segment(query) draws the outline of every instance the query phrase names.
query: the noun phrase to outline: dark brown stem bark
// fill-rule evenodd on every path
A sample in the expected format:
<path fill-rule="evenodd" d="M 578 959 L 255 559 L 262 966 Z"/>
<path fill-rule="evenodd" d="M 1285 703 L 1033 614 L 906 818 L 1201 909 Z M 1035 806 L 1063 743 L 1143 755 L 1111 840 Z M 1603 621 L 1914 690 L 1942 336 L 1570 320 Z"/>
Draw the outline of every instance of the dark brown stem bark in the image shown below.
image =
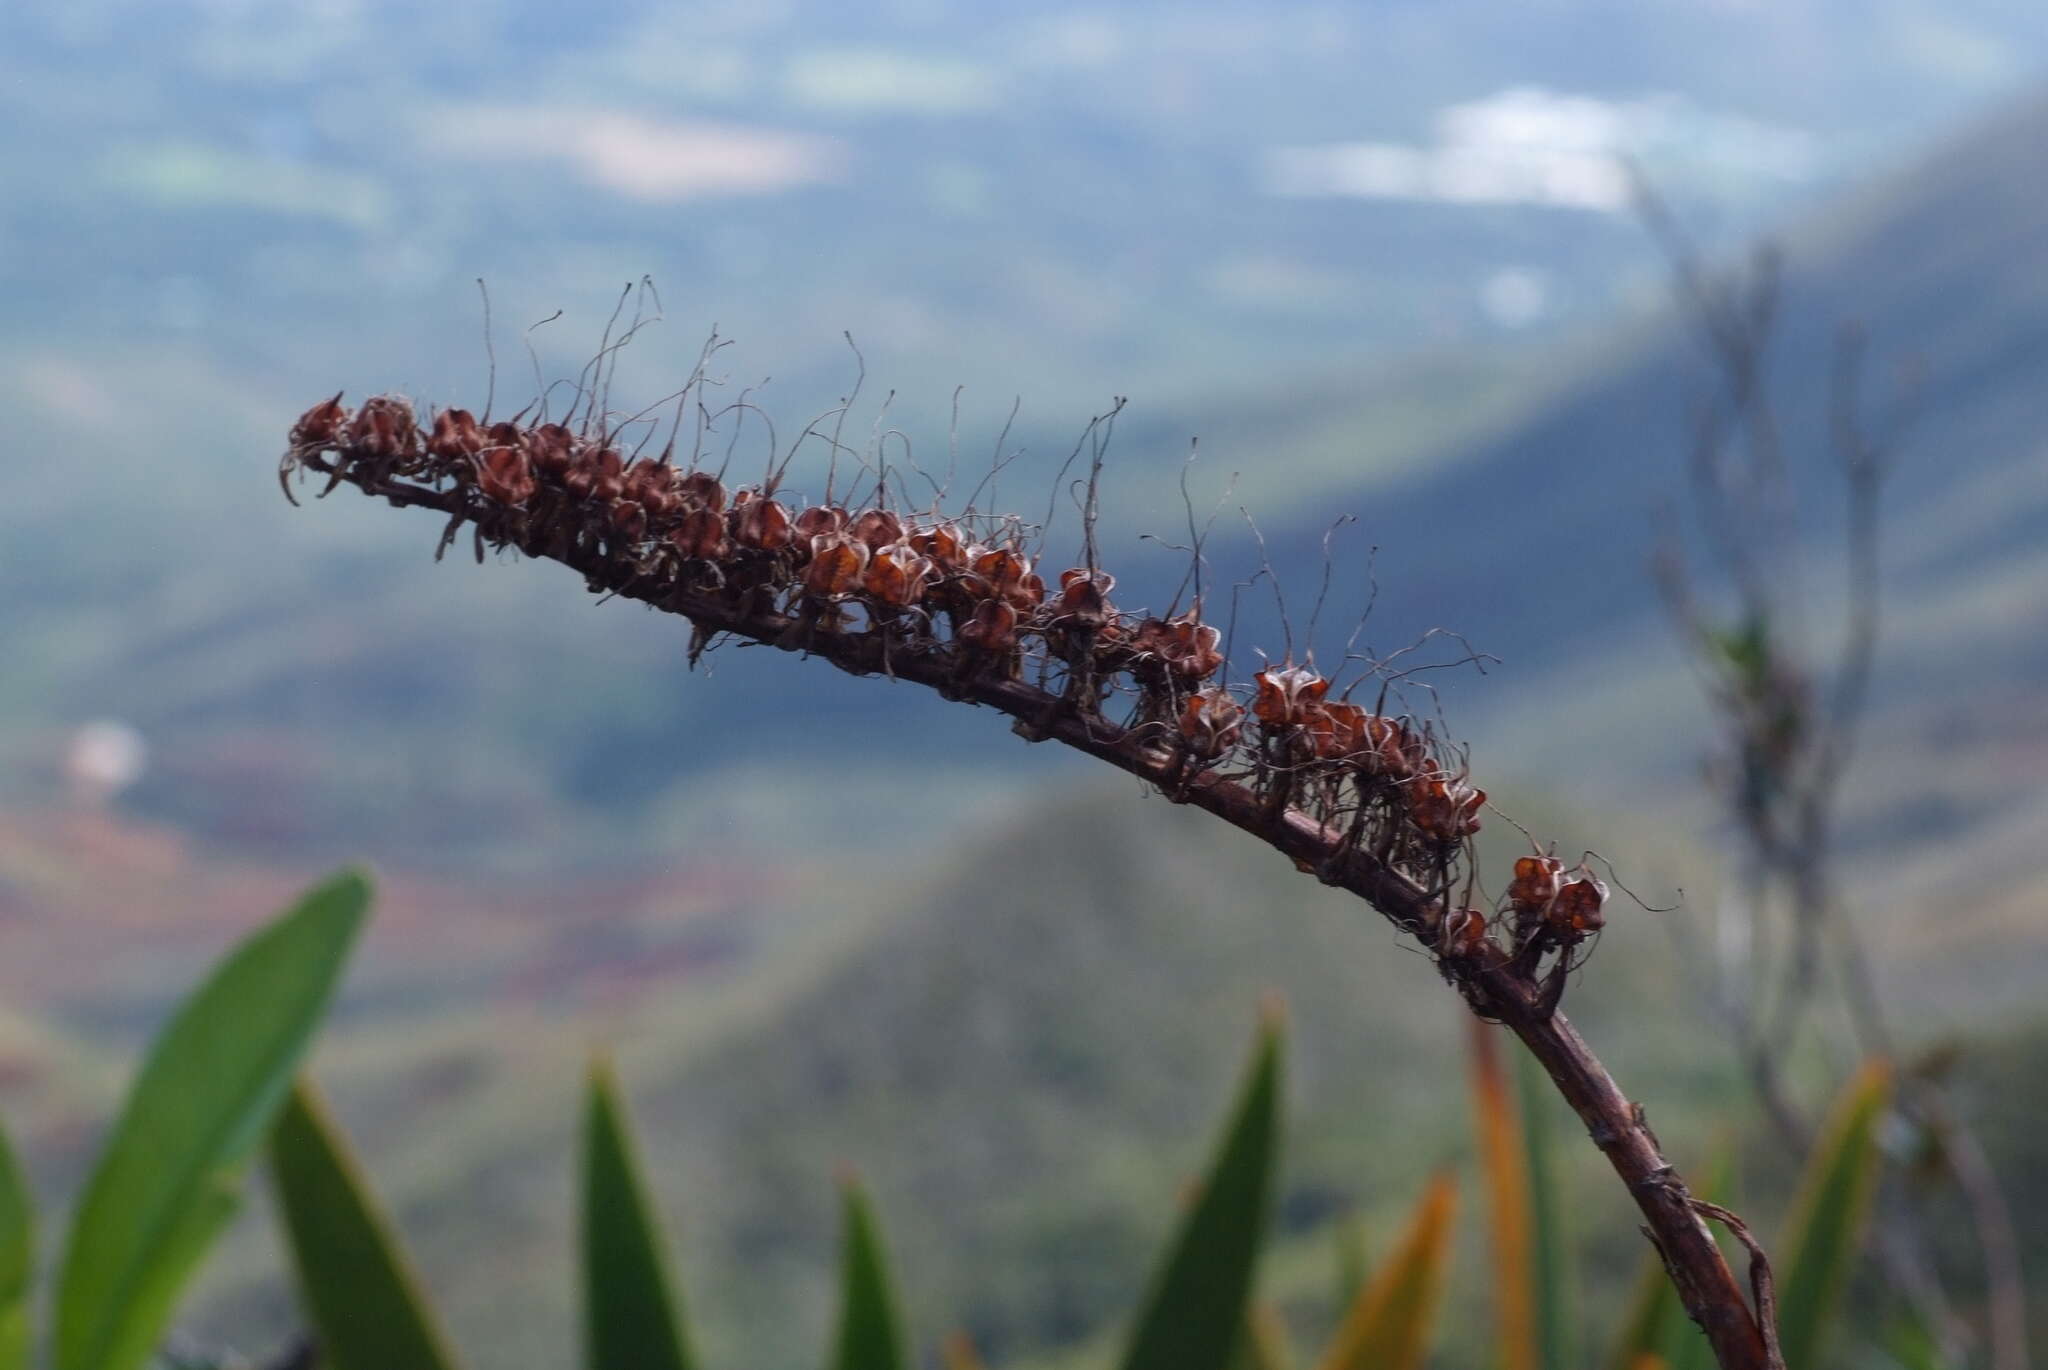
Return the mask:
<path fill-rule="evenodd" d="M 1180 757 L 1154 733 L 1077 715 L 1057 697 L 1027 682 L 984 674 L 961 677 L 939 654 L 899 653 L 890 657 L 873 633 L 803 632 L 794 616 L 636 575 L 596 549 L 534 545 L 521 548 L 581 570 L 591 587 L 689 618 L 701 634 L 725 634 L 822 658 L 854 674 L 888 674 L 1009 715 L 1027 739 L 1055 740 L 1126 771 L 1260 839 L 1327 883 L 1349 890 L 1434 951 L 1443 911 L 1439 901 L 1411 879 L 1351 845 L 1343 833 L 1293 808 L 1276 808 L 1246 785 L 1211 771 L 1184 776 Z M 1523 1041 L 1578 1116 L 1634 1200 L 1687 1312 L 1705 1333 L 1722 1370 L 1773 1370 L 1764 1334 L 1676 1170 L 1665 1159 L 1641 1115 L 1529 970 L 1448 960 L 1444 965 L 1476 1012 L 1503 1023 Z M 351 467 L 344 478 L 396 505 L 433 508 L 450 517 L 472 513 L 459 491 L 442 491 L 376 477 Z M 508 523 L 491 531 L 520 545 Z M 317 455 L 304 463 L 315 471 L 325 468 Z"/>

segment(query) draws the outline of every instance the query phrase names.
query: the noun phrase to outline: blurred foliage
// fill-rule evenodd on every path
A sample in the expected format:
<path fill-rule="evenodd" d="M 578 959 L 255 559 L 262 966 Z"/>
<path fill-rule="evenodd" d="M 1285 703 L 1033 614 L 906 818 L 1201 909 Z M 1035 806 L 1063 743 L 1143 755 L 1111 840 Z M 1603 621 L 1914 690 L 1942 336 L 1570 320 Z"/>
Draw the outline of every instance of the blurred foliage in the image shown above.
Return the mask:
<path fill-rule="evenodd" d="M 302 1078 L 294 1088 L 272 1133 L 269 1155 L 279 1206 L 298 1274 L 301 1294 L 324 1361 L 333 1370 L 453 1370 L 457 1363 L 384 1216 L 370 1196 L 362 1171 L 318 1094 Z"/>
<path fill-rule="evenodd" d="M 317 1346 L 335 1370 L 450 1370 L 457 1362 L 424 1290 L 341 1131 L 308 1083 L 290 1086 L 368 908 L 368 882 L 352 873 L 331 881 L 241 944 L 163 1029 L 78 1207 L 57 1296 L 57 1370 L 131 1370 L 150 1360 L 181 1288 L 212 1245 L 250 1151 L 267 1133 L 279 1209 Z M 1272 1227 L 1281 1122 L 1282 1031 L 1269 1015 L 1221 1140 L 1159 1265 L 1119 1362 L 1127 1370 L 1285 1370 L 1294 1363 L 1288 1319 L 1281 1306 L 1256 1296 L 1256 1266 Z M 695 1364 L 688 1321 L 665 1251 L 656 1207 L 639 1172 L 622 1097 L 606 1065 L 590 1072 L 583 1135 L 585 1363 L 595 1370 L 678 1370 Z M 1496 1263 L 1492 1311 L 1510 1358 L 1546 1364 L 1554 1328 L 1580 1322 L 1569 1279 L 1537 1278 L 1536 1264 L 1565 1259 L 1544 1148 L 1541 1091 L 1512 1091 L 1483 1028 L 1472 1061 L 1489 1208 L 1525 1214 Z M 1880 1157 L 1873 1132 L 1889 1087 L 1889 1070 L 1873 1063 L 1847 1088 L 1808 1163 L 1780 1260 L 1779 1293 L 1790 1370 L 1821 1370 L 1824 1333 L 1839 1326 L 1842 1293 L 1859 1252 Z M 1426 1361 L 1450 1278 L 1455 1184 L 1439 1173 L 1372 1274 L 1342 1276 L 1351 1303 L 1315 1364 L 1321 1370 L 1418 1370 Z M 902 1314 L 876 1216 L 864 1189 L 849 1177 L 842 1184 L 841 1314 L 829 1363 L 837 1370 L 906 1370 L 919 1356 Z M 26 1364 L 26 1289 L 33 1242 L 27 1191 L 0 1141 L 0 1312 L 13 1320 L 5 1370 Z M 1647 1285 L 1612 1357 L 1615 1366 L 1676 1365 L 1704 1344 Z M 1926 1345 L 1894 1327 L 1887 1336 L 1903 1364 L 1927 1364 Z M 944 1353 L 954 1367 L 979 1363 L 971 1340 L 955 1335 Z M 187 1354 L 163 1352 L 160 1364 L 194 1364 Z"/>
<path fill-rule="evenodd" d="M 309 893 L 299 905 L 244 941 L 192 995 L 161 1034 L 133 1085 L 77 1206 L 55 1292 L 53 1361 L 58 1370 L 135 1370 L 148 1360 L 179 1295 L 240 1201 L 242 1174 L 284 1100 L 293 1073 L 312 1041 L 368 908 L 369 884 L 361 874 L 345 873 Z"/>

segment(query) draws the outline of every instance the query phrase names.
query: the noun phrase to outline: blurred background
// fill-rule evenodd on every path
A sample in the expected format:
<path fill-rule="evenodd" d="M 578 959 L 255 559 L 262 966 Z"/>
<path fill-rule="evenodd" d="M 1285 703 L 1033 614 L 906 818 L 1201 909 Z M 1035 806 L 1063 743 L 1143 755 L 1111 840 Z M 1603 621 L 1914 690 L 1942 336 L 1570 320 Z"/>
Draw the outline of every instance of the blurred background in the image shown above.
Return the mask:
<path fill-rule="evenodd" d="M 1657 913 L 1623 903 L 1571 1002 L 1684 1165 L 1722 1124 L 1752 1138 L 1764 1213 L 1780 1176 L 1695 955 L 1723 929 L 1739 842 L 1701 773 L 1717 729 L 1649 569 L 1717 372 L 1671 301 L 1671 264 L 1636 211 L 1626 164 L 1639 168 L 1712 263 L 1774 240 L 1785 262 L 1769 371 L 1794 491 L 1816 511 L 1795 547 L 1821 659 L 1839 620 L 1841 505 L 1828 435 L 1835 328 L 1861 323 L 1874 395 L 1910 376 L 1915 414 L 1883 502 L 1884 638 L 1840 817 L 1839 874 L 1907 1053 L 1956 1047 L 1956 1103 L 1982 1131 L 2048 1295 L 2040 1147 L 2023 1102 L 2043 1081 L 2048 805 L 2048 385 L 2048 7 L 2006 0 L 1243 3 L 382 3 L 378 0 L 15 0 L 0 13 L 0 981 L 0 1105 L 47 1190 L 73 1185 L 138 1044 L 200 967 L 296 888 L 344 859 L 372 863 L 384 897 L 319 1065 L 478 1364 L 553 1366 L 572 1348 L 569 1118 L 586 1053 L 617 1052 L 714 1359 L 765 1367 L 806 1364 L 829 1318 L 833 1164 L 871 1177 L 921 1333 L 965 1327 L 997 1365 L 1083 1364 L 1128 1306 L 1228 1094 L 1263 991 L 1285 995 L 1299 1036 L 1289 1164 L 1270 1284 L 1300 1319 L 1324 1318 L 1332 1233 L 1353 1219 L 1383 1238 L 1429 1168 L 1467 1156 L 1463 1007 L 1379 920 L 1235 836 L 923 693 L 732 649 L 686 670 L 686 624 L 590 597 L 558 566 L 430 558 L 438 525 L 352 496 L 290 508 L 272 476 L 290 421 L 336 389 L 483 408 L 513 409 L 594 353 L 624 283 L 652 277 L 664 316 L 624 353 L 614 396 L 650 404 L 681 383 L 713 326 L 735 340 L 710 371 L 793 433 L 866 374 L 855 426 L 902 429 L 928 471 L 1022 448 L 997 501 L 1037 518 L 1086 420 L 1127 395 L 1106 477 L 1104 549 L 1135 604 L 1166 600 L 1185 561 L 1139 535 L 1183 536 L 1182 471 L 1200 511 L 1229 494 L 1208 554 L 1227 576 L 1259 565 L 1235 504 L 1255 514 L 1300 626 L 1332 519 L 1346 513 L 1322 635 L 1339 643 L 1377 583 L 1368 636 L 1382 651 L 1444 626 L 1499 662 L 1439 678 L 1480 784 L 1545 840 L 1600 849 Z M 255 1218 L 213 1264 L 186 1334 L 260 1351 L 293 1325 L 273 1233 Z M 1594 1169 L 1575 1170 L 1590 1317 L 1610 1315 L 1640 1254 L 1632 1221 Z M 1817 1103 L 1850 1050 L 1825 1011 L 1794 1074 Z M 1480 1330 L 1451 1319 L 1443 1364 L 1481 1363 Z M 1284 650 L 1272 613 L 1258 610 L 1237 646 Z M 1982 1280 L 1960 1259 L 1952 1296 L 1975 1317 Z M 1935 1243 L 1971 1249 L 1937 1207 Z"/>

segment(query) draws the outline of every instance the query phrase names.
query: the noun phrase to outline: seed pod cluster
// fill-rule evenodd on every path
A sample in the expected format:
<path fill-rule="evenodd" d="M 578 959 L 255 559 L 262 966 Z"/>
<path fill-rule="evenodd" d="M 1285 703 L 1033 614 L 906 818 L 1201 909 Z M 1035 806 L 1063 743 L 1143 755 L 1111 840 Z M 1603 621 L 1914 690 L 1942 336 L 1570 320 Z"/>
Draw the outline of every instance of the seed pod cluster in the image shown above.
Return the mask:
<path fill-rule="evenodd" d="M 1060 714 L 1163 759 L 1169 791 L 1228 782 L 1251 792 L 1270 819 L 1300 813 L 1341 838 L 1342 850 L 1403 874 L 1437 907 L 1418 928 L 1445 959 L 1488 957 L 1488 917 L 1455 898 L 1486 799 L 1427 723 L 1353 702 L 1310 662 L 1267 664 L 1242 686 L 1227 681 L 1222 632 L 1194 606 L 1177 613 L 1124 612 L 1113 603 L 1114 576 L 1094 564 L 1042 572 L 1021 519 L 892 509 L 884 497 L 850 505 L 796 498 L 774 469 L 760 483 L 729 488 L 722 473 L 623 452 L 610 435 L 554 422 L 485 422 L 461 408 L 437 411 L 423 424 L 405 399 L 376 396 L 351 412 L 339 395 L 311 407 L 292 429 L 279 475 L 289 497 L 296 477 L 325 478 L 323 494 L 345 481 L 397 503 L 430 506 L 448 515 L 443 550 L 466 523 L 480 555 L 492 547 L 563 561 L 584 571 L 594 588 L 628 595 L 693 619 L 693 654 L 724 633 L 824 655 L 849 669 L 906 672 L 951 693 L 1008 681 L 1036 690 L 1050 721 Z M 1550 945 L 1570 948 L 1599 929 L 1605 888 L 1588 875 L 1566 883 L 1550 857 L 1522 861 L 1508 896 L 1522 946 L 1539 927 Z"/>

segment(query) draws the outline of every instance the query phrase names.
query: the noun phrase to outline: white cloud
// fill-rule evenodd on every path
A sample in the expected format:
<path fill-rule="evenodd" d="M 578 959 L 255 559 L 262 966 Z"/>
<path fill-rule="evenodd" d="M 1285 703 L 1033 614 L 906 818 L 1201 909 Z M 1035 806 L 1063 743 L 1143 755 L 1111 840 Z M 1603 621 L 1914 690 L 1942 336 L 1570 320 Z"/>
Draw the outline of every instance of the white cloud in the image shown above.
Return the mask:
<path fill-rule="evenodd" d="M 1811 173 L 1815 156 L 1811 136 L 1738 117 L 1707 113 L 1679 95 L 1660 95 L 1622 102 L 1531 87 L 1510 88 L 1483 99 L 1448 107 L 1439 114 L 1433 141 L 1420 145 L 1379 142 L 1354 142 L 1275 148 L 1269 152 L 1265 169 L 1268 192 L 1287 196 L 1340 196 L 1476 204 L 1527 204 L 1612 213 L 1628 209 L 1629 193 L 1624 158 L 1680 167 L 1689 175 L 1794 181 Z"/>

